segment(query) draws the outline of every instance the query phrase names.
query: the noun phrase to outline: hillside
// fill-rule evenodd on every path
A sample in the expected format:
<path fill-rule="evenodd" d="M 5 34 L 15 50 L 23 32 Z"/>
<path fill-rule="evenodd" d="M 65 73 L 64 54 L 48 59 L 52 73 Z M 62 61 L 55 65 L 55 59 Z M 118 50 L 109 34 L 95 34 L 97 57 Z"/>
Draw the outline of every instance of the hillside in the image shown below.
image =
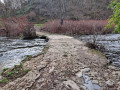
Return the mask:
<path fill-rule="evenodd" d="M 62 5 L 64 8 L 65 15 L 64 15 L 66 19 L 71 19 L 75 20 L 82 19 L 107 19 L 110 14 L 111 16 L 111 10 L 106 7 L 109 5 L 110 0 L 86 0 L 82 1 L 84 0 L 5 0 L 7 6 L 9 6 L 8 10 L 9 8 L 11 11 L 10 7 L 18 10 L 17 11 L 17 12 L 12 11 L 11 15 L 13 15 L 13 13 L 16 13 L 18 16 L 21 12 L 23 14 L 30 13 L 30 11 L 36 12 L 34 13 L 37 15 L 37 19 L 40 18 L 55 19 L 60 17 L 60 5 L 61 7 L 60 1 L 61 1 Z M 10 10 L 5 11 L 8 12 Z M 0 11 L 2 12 L 2 10 Z M 3 10 L 4 11 L 6 10 Z M 34 21 L 34 18 L 33 19 Z"/>
<path fill-rule="evenodd" d="M 111 0 L 66 0 L 62 3 L 65 3 L 65 10 L 66 12 L 65 17 L 69 19 L 104 19 L 108 18 L 108 17 L 111 13 L 111 12 L 107 7 L 110 1 Z M 60 15 L 59 5 L 58 0 L 34 0 L 32 6 L 32 10 L 34 10 L 37 14 L 38 15 L 44 16 L 52 18 L 58 18 Z"/>

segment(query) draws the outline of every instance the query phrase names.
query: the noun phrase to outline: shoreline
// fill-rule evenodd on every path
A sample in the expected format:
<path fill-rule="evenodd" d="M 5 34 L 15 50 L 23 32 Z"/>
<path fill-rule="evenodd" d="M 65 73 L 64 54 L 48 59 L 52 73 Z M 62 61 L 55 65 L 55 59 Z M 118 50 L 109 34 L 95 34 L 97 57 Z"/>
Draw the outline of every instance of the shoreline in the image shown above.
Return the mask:
<path fill-rule="evenodd" d="M 49 47 L 46 53 L 43 54 L 31 59 L 31 60 L 24 63 L 24 68 L 31 68 L 31 71 L 26 74 L 26 75 L 11 82 L 10 82 L 3 87 L 0 87 L 0 90 L 5 90 L 9 88 L 9 90 L 20 90 L 24 89 L 35 90 L 40 90 L 45 89 L 45 90 L 54 88 L 55 90 L 59 89 L 62 90 L 71 89 L 82 90 L 86 90 L 87 87 L 84 86 L 85 83 L 83 82 L 85 81 L 82 74 L 84 71 L 85 75 L 89 76 L 91 82 L 100 86 L 102 90 L 106 88 L 111 88 L 109 87 L 115 88 L 119 90 L 120 87 L 118 87 L 120 83 L 120 81 L 119 83 L 120 77 L 119 79 L 120 72 L 117 68 L 112 65 L 111 65 L 107 67 L 103 67 L 104 64 L 108 63 L 108 60 L 101 55 L 97 53 L 91 53 L 90 49 L 84 46 L 83 42 L 80 41 L 75 39 L 72 37 L 61 35 L 57 35 L 39 32 L 37 32 L 37 34 L 46 36 L 49 38 L 48 47 Z"/>
<path fill-rule="evenodd" d="M 42 36 L 41 36 L 37 38 L 32 40 L 23 40 L 18 38 L 14 38 L 4 37 L 4 38 L 3 40 L 1 36 L 0 39 L 2 40 L 0 46 L 1 44 L 0 54 L 1 52 L 0 57 L 0 67 L 1 65 L 0 71 L 1 71 L 5 68 L 11 68 L 15 66 L 13 65 L 19 65 L 21 61 L 25 59 L 27 56 L 32 56 L 30 55 L 35 56 L 39 56 L 37 55 L 41 54 L 42 49 L 46 46 L 47 40 L 46 38 L 42 38 Z"/>

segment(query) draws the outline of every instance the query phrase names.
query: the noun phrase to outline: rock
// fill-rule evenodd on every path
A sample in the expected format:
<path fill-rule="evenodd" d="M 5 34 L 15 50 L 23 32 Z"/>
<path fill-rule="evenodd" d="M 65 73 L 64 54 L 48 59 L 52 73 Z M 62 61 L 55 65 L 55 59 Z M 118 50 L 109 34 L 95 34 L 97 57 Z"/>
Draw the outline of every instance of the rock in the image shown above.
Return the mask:
<path fill-rule="evenodd" d="M 120 86 L 118 86 L 117 90 L 120 90 Z"/>
<path fill-rule="evenodd" d="M 100 77 L 97 77 L 97 80 L 102 80 L 104 78 Z"/>
<path fill-rule="evenodd" d="M 71 80 L 67 80 L 69 81 L 64 81 L 63 83 L 66 87 L 66 88 L 74 90 L 80 90 L 80 89 L 77 84 L 73 81 Z"/>
<path fill-rule="evenodd" d="M 90 72 L 91 76 L 94 76 L 98 74 L 97 72 Z"/>
<path fill-rule="evenodd" d="M 119 75 L 120 77 L 120 71 L 115 71 L 111 73 L 114 75 Z"/>
<path fill-rule="evenodd" d="M 92 81 L 93 84 L 97 84 L 100 83 L 96 80 L 92 80 Z"/>
<path fill-rule="evenodd" d="M 77 77 L 82 77 L 82 72 L 81 71 L 77 73 L 76 74 Z"/>
<path fill-rule="evenodd" d="M 36 31 L 33 25 L 29 24 L 31 25 L 26 26 L 26 27 L 23 33 L 23 39 L 33 39 L 37 37 L 36 35 Z"/>
<path fill-rule="evenodd" d="M 85 73 L 90 71 L 90 68 L 85 68 L 81 70 L 81 71 Z"/>
<path fill-rule="evenodd" d="M 49 71 L 49 73 L 53 72 L 55 67 L 53 66 Z"/>
<path fill-rule="evenodd" d="M 2 76 L 0 76 L 0 80 L 2 80 Z"/>
<path fill-rule="evenodd" d="M 2 54 L 0 54 L 0 57 L 4 55 Z"/>
<path fill-rule="evenodd" d="M 116 90 L 120 90 L 120 82 L 118 82 L 117 85 L 118 85 L 118 89 Z"/>
<path fill-rule="evenodd" d="M 109 69 L 114 70 L 117 68 L 114 66 L 108 66 Z"/>
<path fill-rule="evenodd" d="M 80 90 L 88 90 L 85 86 L 81 85 L 83 86 L 80 86 Z"/>
<path fill-rule="evenodd" d="M 108 80 L 106 83 L 107 85 L 111 87 L 112 86 L 114 86 L 115 82 L 112 80 Z"/>
<path fill-rule="evenodd" d="M 82 74 L 90 71 L 90 69 L 88 68 L 83 68 L 85 69 L 80 69 L 82 70 L 77 73 L 76 74 L 77 77 L 82 77 L 84 75 Z"/>
<path fill-rule="evenodd" d="M 109 74 L 108 73 L 104 73 L 104 77 L 108 77 Z"/>

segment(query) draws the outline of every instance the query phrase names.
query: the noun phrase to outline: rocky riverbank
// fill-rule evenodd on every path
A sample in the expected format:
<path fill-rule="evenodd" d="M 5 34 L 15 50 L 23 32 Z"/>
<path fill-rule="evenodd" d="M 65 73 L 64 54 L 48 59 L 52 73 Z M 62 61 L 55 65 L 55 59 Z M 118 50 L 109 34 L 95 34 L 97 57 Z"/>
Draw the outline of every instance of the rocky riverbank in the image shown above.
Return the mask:
<path fill-rule="evenodd" d="M 46 43 L 45 39 L 36 38 L 36 39 L 29 40 L 25 40 L 17 38 L 4 37 L 0 37 L 0 72 L 5 68 L 9 68 L 14 66 L 15 65 L 21 64 L 20 63 L 25 57 L 29 55 L 34 56 L 35 56 L 41 53 L 43 48 L 44 48 L 47 42 Z"/>
<path fill-rule="evenodd" d="M 48 44 L 47 47 L 49 47 L 46 53 L 43 53 L 43 54 L 31 59 L 31 60 L 24 63 L 24 68 L 29 68 L 32 70 L 26 74 L 26 75 L 11 82 L 8 82 L 4 87 L 0 87 L 0 90 L 47 90 L 95 90 L 93 89 L 102 90 L 108 90 L 110 89 L 115 90 L 119 90 L 120 88 L 120 70 L 114 66 L 112 65 L 106 66 L 104 65 L 108 63 L 108 60 L 100 53 L 90 49 L 84 46 L 84 43 L 71 37 L 62 35 L 54 35 L 38 32 L 37 34 L 42 35 L 40 34 L 45 35 L 50 39 Z"/>
<path fill-rule="evenodd" d="M 96 49 L 104 53 L 108 60 L 110 60 L 110 62 L 111 62 L 116 66 L 119 68 L 120 68 L 120 34 L 107 34 L 103 35 L 95 35 L 97 36 L 92 35 L 88 35 L 74 36 L 75 38 L 81 41 L 91 43 L 95 42 L 95 43 L 97 47 Z"/>

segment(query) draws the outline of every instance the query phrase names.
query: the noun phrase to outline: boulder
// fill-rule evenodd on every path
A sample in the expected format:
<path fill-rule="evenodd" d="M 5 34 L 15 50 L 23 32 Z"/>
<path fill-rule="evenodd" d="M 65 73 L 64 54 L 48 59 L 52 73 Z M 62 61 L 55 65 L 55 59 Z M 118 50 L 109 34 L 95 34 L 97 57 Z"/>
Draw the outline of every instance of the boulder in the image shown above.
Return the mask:
<path fill-rule="evenodd" d="M 69 81 L 64 81 L 63 83 L 67 89 L 74 90 L 80 90 L 79 86 L 73 81 L 71 80 L 67 80 Z"/>
<path fill-rule="evenodd" d="M 23 32 L 23 39 L 33 39 L 37 37 L 36 35 L 36 31 L 33 25 L 32 24 L 28 24 L 30 25 L 26 26 L 25 30 Z"/>
<path fill-rule="evenodd" d="M 114 86 L 115 82 L 113 80 L 109 80 L 106 82 L 107 86 L 111 87 Z"/>

